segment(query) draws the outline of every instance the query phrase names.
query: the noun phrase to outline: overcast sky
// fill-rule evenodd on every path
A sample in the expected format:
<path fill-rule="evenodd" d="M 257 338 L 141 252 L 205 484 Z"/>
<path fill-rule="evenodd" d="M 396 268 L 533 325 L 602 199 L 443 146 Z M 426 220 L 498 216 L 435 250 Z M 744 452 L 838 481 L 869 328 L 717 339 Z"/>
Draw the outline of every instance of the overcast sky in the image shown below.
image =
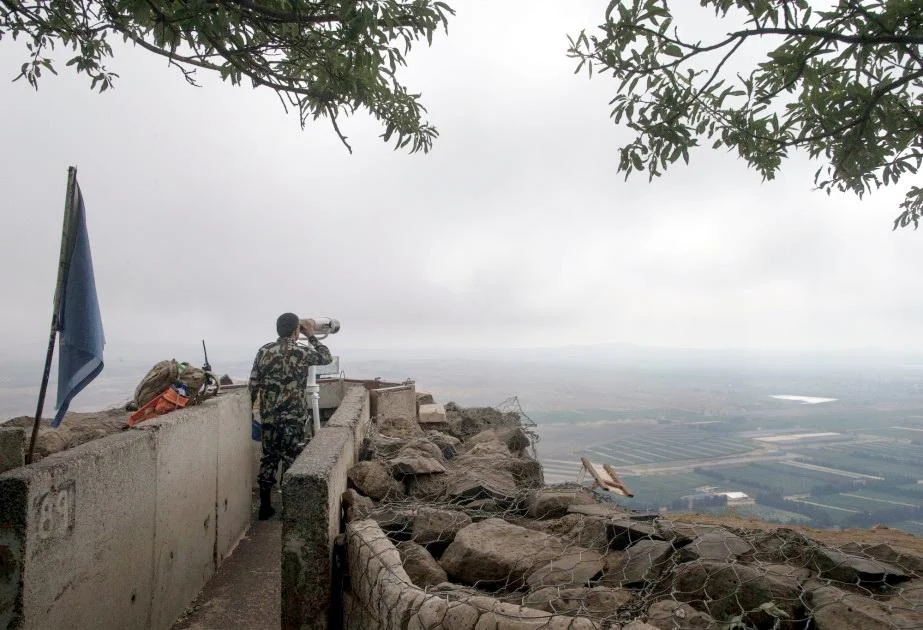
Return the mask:
<path fill-rule="evenodd" d="M 923 348 L 923 293 L 919 289 L 923 234 L 890 231 L 900 191 L 883 192 L 866 199 L 812 192 L 813 164 L 792 160 L 777 181 L 766 183 L 729 155 L 704 150 L 651 185 L 643 175 L 626 183 L 616 171 L 619 144 L 629 136 L 610 122 L 608 104 L 616 85 L 604 77 L 574 76 L 565 36 L 600 20 L 606 1 L 460 0 L 448 34 L 413 55 L 405 79 L 421 92 L 441 135 L 430 155 L 398 153 L 380 141 L 376 124 L 359 116 L 343 125 L 355 149 L 349 156 L 324 120 L 301 130 L 295 117 L 285 115 L 273 93 L 231 87 L 203 74 L 201 90 L 190 87 L 164 61 L 140 50 L 121 48 L 110 66 L 121 75 L 114 92 L 91 93 L 86 78 L 62 69 L 34 91 L 23 82 L 0 82 L 0 244 L 1 344 L 11 356 L 43 356 L 54 288 L 67 165 L 79 166 L 110 360 L 131 354 L 136 344 L 151 344 L 167 357 L 194 351 L 201 337 L 218 347 L 254 348 L 274 337 L 274 319 L 282 311 L 338 317 L 344 326 L 334 348 L 457 348 L 539 346 L 616 342 L 685 347 L 774 349 Z M 0 45 L 0 76 L 14 77 L 24 57 L 24 48 L 7 40 Z"/>

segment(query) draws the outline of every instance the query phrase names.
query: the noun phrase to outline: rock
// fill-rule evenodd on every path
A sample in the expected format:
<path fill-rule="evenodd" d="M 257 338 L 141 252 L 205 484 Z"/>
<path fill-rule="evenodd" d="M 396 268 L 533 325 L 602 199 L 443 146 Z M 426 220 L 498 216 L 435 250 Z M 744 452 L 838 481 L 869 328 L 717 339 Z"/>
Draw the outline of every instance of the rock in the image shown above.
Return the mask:
<path fill-rule="evenodd" d="M 613 503 L 596 503 L 592 504 L 574 504 L 568 507 L 568 513 L 590 516 L 606 517 L 616 519 L 621 519 L 628 518 L 630 512 L 624 508 Z"/>
<path fill-rule="evenodd" d="M 755 550 L 755 558 L 762 561 L 779 564 L 791 564 L 797 566 L 806 566 L 808 562 L 816 543 L 798 532 L 787 528 L 778 528 L 774 530 L 762 532 L 754 536 L 750 541 Z"/>
<path fill-rule="evenodd" d="M 738 557 L 753 550 L 752 546 L 740 537 L 725 529 L 719 528 L 699 536 L 679 551 L 678 562 L 687 562 L 699 559 L 708 560 L 727 561 Z"/>
<path fill-rule="evenodd" d="M 807 568 L 803 567 L 797 567 L 789 565 L 767 564 L 762 566 L 763 570 L 770 574 L 793 579 L 802 583 L 814 577 L 814 572 Z"/>
<path fill-rule="evenodd" d="M 605 519 L 596 517 L 588 517 L 578 514 L 569 514 L 559 519 L 543 522 L 539 525 L 542 531 L 565 538 L 572 541 L 578 546 L 603 552 L 608 549 L 608 534 Z"/>
<path fill-rule="evenodd" d="M 767 574 L 750 565 L 701 560 L 679 565 L 676 571 L 672 589 L 676 599 L 692 604 L 695 608 L 707 610 L 714 618 L 720 620 L 740 616 L 753 625 L 761 627 L 772 625 L 773 615 L 762 606 L 781 611 L 791 620 L 803 619 L 800 585 L 795 579 Z"/>
<path fill-rule="evenodd" d="M 440 563 L 447 573 L 456 580 L 469 585 L 500 586 L 516 589 L 534 569 L 553 560 L 562 552 L 565 546 L 561 541 L 545 533 L 527 529 L 496 518 L 490 518 L 467 526 L 458 531 L 454 539 L 440 559 Z"/>
<path fill-rule="evenodd" d="M 512 475 L 517 486 L 522 489 L 541 488 L 544 484 L 543 469 L 538 461 L 529 457 L 516 457 L 507 459 L 504 466 Z"/>
<path fill-rule="evenodd" d="M 646 622 L 636 619 L 623 626 L 622 625 L 622 630 L 658 630 L 656 627 L 646 623 Z"/>
<path fill-rule="evenodd" d="M 233 384 L 233 380 L 231 378 L 228 374 L 225 374 L 220 377 L 219 382 L 220 385 L 231 385 Z"/>
<path fill-rule="evenodd" d="M 417 391 L 415 395 L 417 405 L 420 406 L 434 403 L 434 399 L 431 394 Z"/>
<path fill-rule="evenodd" d="M 446 475 L 447 492 L 448 496 L 459 499 L 475 500 L 480 499 L 491 499 L 503 502 L 511 502 L 515 499 L 517 492 L 516 483 L 511 473 L 505 470 L 478 465 L 473 462 L 469 462 L 469 467 L 456 462 L 448 471 Z"/>
<path fill-rule="evenodd" d="M 464 441 L 468 438 L 487 429 L 500 427 L 509 428 L 517 428 L 520 423 L 520 416 L 515 413 L 503 413 L 493 408 L 485 407 L 460 408 L 449 402 L 445 407 L 446 415 L 450 428 L 449 432 L 456 437 Z"/>
<path fill-rule="evenodd" d="M 405 438 L 422 437 L 423 431 L 415 418 L 405 417 L 386 417 L 377 419 L 378 433 L 381 435 L 396 438 Z"/>
<path fill-rule="evenodd" d="M 472 523 L 471 518 L 463 512 L 429 507 L 421 507 L 417 512 L 413 521 L 414 541 L 422 545 L 429 546 L 439 546 L 441 551 L 454 539 L 458 531 Z"/>
<path fill-rule="evenodd" d="M 889 601 L 895 606 L 903 608 L 908 608 L 919 612 L 923 612 L 923 579 L 917 579 L 910 582 L 906 583 L 895 589 L 896 593 Z"/>
<path fill-rule="evenodd" d="M 687 604 L 671 599 L 655 602 L 650 606 L 647 613 L 647 623 L 659 630 L 703 630 L 714 627 L 715 622 L 708 614 L 698 611 Z"/>
<path fill-rule="evenodd" d="M 817 546 L 813 552 L 811 566 L 818 571 L 820 577 L 826 578 L 849 584 L 881 585 L 890 584 L 909 579 L 908 575 L 898 568 L 877 560 L 855 556 L 836 550 Z"/>
<path fill-rule="evenodd" d="M 608 586 L 639 586 L 656 581 L 665 570 L 672 565 L 670 558 L 674 551 L 671 543 L 663 541 L 643 540 L 626 549 L 617 562 L 604 576 L 602 583 Z"/>
<path fill-rule="evenodd" d="M 411 541 L 407 541 L 396 544 L 405 570 L 414 584 L 423 588 L 434 586 L 447 581 L 446 573 L 434 558 L 423 546 Z"/>
<path fill-rule="evenodd" d="M 382 461 L 364 461 L 356 464 L 348 471 L 347 476 L 350 482 L 363 494 L 375 500 L 381 500 L 387 497 L 392 499 L 401 497 L 405 494 L 403 485 L 392 477 L 388 468 Z"/>
<path fill-rule="evenodd" d="M 466 447 L 475 445 L 495 442 L 503 445 L 508 452 L 518 457 L 523 455 L 526 450 L 532 445 L 530 440 L 521 427 L 513 427 L 509 428 L 500 428 L 488 429 L 466 439 L 464 443 Z"/>
<path fill-rule="evenodd" d="M 440 462 L 444 462 L 442 451 L 435 443 L 426 438 L 414 438 L 404 444 L 398 452 L 396 456 L 416 455 L 428 457 Z"/>
<path fill-rule="evenodd" d="M 376 507 L 374 502 L 369 497 L 361 495 L 353 489 L 349 487 L 342 495 L 342 502 L 347 511 L 347 521 L 361 520 L 367 518 Z"/>
<path fill-rule="evenodd" d="M 853 542 L 843 546 L 841 550 L 850 554 L 872 558 L 898 567 L 909 573 L 916 573 L 923 578 L 923 557 L 904 550 L 896 549 L 889 545 L 882 543 L 874 544 Z"/>
<path fill-rule="evenodd" d="M 405 476 L 443 473 L 447 470 L 438 460 L 418 454 L 404 454 L 388 461 L 392 471 L 399 475 Z"/>
<path fill-rule="evenodd" d="M 847 592 L 832 586 L 822 586 L 808 592 L 806 598 L 812 617 L 811 628 L 817 630 L 893 630 L 897 628 L 923 628 L 923 613 L 891 606 L 857 594 Z"/>
<path fill-rule="evenodd" d="M 376 521 L 381 528 L 392 540 L 404 541 L 413 539 L 413 529 L 414 513 L 412 509 L 405 508 L 383 507 L 379 507 L 370 514 L 369 518 Z"/>
<path fill-rule="evenodd" d="M 623 550 L 640 541 L 647 540 L 662 540 L 659 534 L 651 524 L 624 519 L 622 520 L 614 520 L 608 521 L 607 525 L 609 534 L 609 544 L 612 549 Z"/>
<path fill-rule="evenodd" d="M 541 489 L 531 494 L 528 503 L 528 515 L 534 518 L 554 518 L 561 517 L 567 514 L 569 506 L 575 504 L 591 504 L 595 503 L 593 496 L 583 488 L 574 488 L 572 489 Z"/>
<path fill-rule="evenodd" d="M 568 547 L 562 555 L 554 559 L 549 563 L 539 567 L 529 575 L 526 581 L 529 587 L 535 589 L 547 586 L 586 586 L 603 572 L 603 557 L 595 551 L 573 547 Z"/>
<path fill-rule="evenodd" d="M 452 460 L 456 455 L 461 442 L 459 439 L 440 431 L 432 430 L 426 431 L 426 437 L 439 448 L 445 460 Z"/>
<path fill-rule="evenodd" d="M 658 519 L 652 524 L 657 535 L 664 540 L 672 542 L 677 549 L 690 543 L 695 539 L 718 530 L 728 531 L 716 526 L 685 523 L 664 519 Z"/>
<path fill-rule="evenodd" d="M 449 490 L 447 481 L 448 475 L 444 474 L 437 474 L 433 475 L 423 475 L 407 477 L 408 493 L 411 497 L 422 501 L 433 502 L 438 502 L 447 499 Z"/>
<path fill-rule="evenodd" d="M 371 446 L 370 451 L 373 456 L 384 459 L 388 459 L 395 456 L 409 443 L 408 439 L 393 437 L 382 435 L 375 435 L 370 441 Z"/>
<path fill-rule="evenodd" d="M 597 618 L 604 618 L 614 616 L 620 608 L 630 604 L 634 599 L 634 594 L 627 590 L 604 587 L 585 587 L 569 588 L 547 587 L 528 594 L 521 600 L 524 606 L 553 613 L 564 614 L 585 615 Z"/>

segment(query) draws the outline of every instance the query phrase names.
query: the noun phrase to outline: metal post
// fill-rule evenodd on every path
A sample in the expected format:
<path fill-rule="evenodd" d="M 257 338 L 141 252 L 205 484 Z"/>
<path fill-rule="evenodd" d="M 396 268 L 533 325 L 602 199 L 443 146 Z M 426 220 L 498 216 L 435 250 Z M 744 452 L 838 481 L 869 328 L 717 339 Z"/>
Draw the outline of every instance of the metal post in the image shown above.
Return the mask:
<path fill-rule="evenodd" d="M 25 461 L 28 466 L 32 461 L 48 383 L 56 338 L 59 323 L 58 318 L 61 303 L 63 299 L 63 289 L 68 275 L 73 244 L 72 232 L 76 195 L 76 167 L 69 167 L 61 245 L 57 282 L 54 295 L 53 311 L 48 345 L 43 374 L 29 448 Z"/>

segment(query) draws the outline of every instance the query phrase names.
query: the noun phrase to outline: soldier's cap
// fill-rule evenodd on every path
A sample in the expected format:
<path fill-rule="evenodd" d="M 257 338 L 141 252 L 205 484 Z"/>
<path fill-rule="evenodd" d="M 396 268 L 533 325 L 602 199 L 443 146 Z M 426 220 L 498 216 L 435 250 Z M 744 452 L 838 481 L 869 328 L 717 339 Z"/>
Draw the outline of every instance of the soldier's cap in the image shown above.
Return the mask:
<path fill-rule="evenodd" d="M 276 326 L 278 335 L 281 337 L 288 337 L 292 335 L 299 326 L 299 317 L 293 313 L 289 312 L 281 315 L 277 318 Z"/>

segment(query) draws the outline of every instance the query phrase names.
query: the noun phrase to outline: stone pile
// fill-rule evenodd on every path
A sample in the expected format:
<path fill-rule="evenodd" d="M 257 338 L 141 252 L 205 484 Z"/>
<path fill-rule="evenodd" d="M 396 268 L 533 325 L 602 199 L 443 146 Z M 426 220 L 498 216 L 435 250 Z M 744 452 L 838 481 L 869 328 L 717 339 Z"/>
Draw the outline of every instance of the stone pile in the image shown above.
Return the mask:
<path fill-rule="evenodd" d="M 411 583 L 444 600 L 522 611 L 523 626 L 508 620 L 504 628 L 535 627 L 536 614 L 582 620 L 580 627 L 677 630 L 706 628 L 847 630 L 923 628 L 923 557 L 886 545 L 826 546 L 791 529 L 751 530 L 725 526 L 684 523 L 654 514 L 639 514 L 619 507 L 578 486 L 543 487 L 540 467 L 528 454 L 530 442 L 514 414 L 505 415 L 490 409 L 462 409 L 452 405 L 421 405 L 419 422 L 387 423 L 372 440 L 369 458 L 348 471 L 353 486 L 344 497 L 349 522 L 376 523 L 394 544 Z"/>

